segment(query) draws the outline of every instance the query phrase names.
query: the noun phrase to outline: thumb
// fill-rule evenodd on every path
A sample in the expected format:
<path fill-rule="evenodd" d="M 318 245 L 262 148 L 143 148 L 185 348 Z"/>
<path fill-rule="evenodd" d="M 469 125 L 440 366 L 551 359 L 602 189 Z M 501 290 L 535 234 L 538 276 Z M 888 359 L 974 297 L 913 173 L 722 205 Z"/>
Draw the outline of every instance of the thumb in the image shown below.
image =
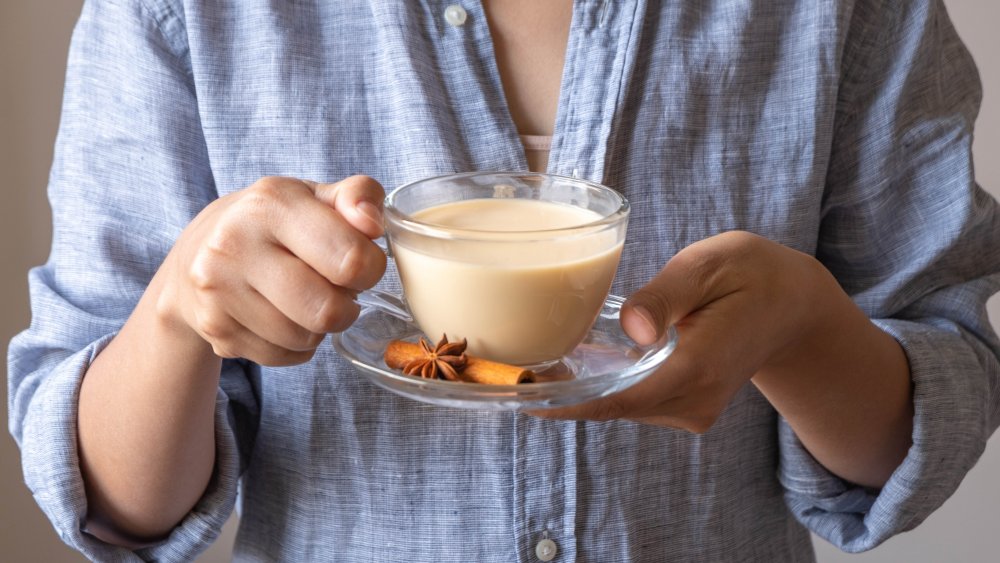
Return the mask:
<path fill-rule="evenodd" d="M 308 181 L 304 181 L 312 190 L 319 200 L 334 208 L 351 226 L 372 239 L 380 237 L 384 232 L 382 211 L 385 194 L 381 185 L 371 177 L 358 175 L 349 177 L 338 182 L 326 184 Z"/>
<path fill-rule="evenodd" d="M 620 322 L 625 333 L 637 343 L 645 346 L 657 342 L 671 325 L 675 324 L 710 301 L 712 290 L 709 283 L 701 283 L 713 279 L 711 275 L 704 276 L 692 271 L 696 263 L 705 264 L 699 260 L 689 260 L 688 254 L 683 251 L 668 262 L 666 266 L 646 285 L 630 296 L 624 305 L 620 317 Z"/>

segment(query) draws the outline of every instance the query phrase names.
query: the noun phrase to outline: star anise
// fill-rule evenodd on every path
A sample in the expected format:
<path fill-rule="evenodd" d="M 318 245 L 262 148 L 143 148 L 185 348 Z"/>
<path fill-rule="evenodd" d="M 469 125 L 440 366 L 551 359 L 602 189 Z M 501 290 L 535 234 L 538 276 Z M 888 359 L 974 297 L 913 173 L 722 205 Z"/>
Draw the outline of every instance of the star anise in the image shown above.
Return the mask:
<path fill-rule="evenodd" d="M 420 346 L 425 356 L 416 358 L 404 364 L 402 371 L 406 374 L 430 379 L 439 378 L 451 381 L 460 381 L 458 373 L 465 368 L 467 361 L 465 350 L 468 342 L 464 338 L 459 342 L 448 342 L 447 336 L 443 335 L 441 340 L 433 347 L 429 341 L 422 337 L 420 339 Z"/>

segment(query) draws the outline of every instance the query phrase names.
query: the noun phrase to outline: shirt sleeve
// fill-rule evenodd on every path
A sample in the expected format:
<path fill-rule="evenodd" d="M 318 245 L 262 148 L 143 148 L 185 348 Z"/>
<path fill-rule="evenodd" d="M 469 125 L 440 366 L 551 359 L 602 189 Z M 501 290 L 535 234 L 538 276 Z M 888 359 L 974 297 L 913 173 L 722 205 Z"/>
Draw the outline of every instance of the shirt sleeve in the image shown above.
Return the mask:
<path fill-rule="evenodd" d="M 973 128 L 981 97 L 978 74 L 939 0 L 922 0 L 902 3 L 856 2 L 844 49 L 836 128 L 817 254 L 859 306 L 884 330 L 902 345 L 910 365 L 915 414 L 912 442 L 908 455 L 881 490 L 868 490 L 836 478 L 808 454 L 785 421 L 780 421 L 781 462 L 780 475 L 791 510 L 808 528 L 847 552 L 870 550 L 894 534 L 916 527 L 955 491 L 1000 422 L 1000 346 L 986 314 L 986 300 L 1000 289 L 1000 214 L 997 203 L 975 183 L 971 156 Z"/>
<path fill-rule="evenodd" d="M 32 314 L 31 327 L 13 339 L 9 348 L 9 427 L 21 450 L 25 482 L 62 539 L 91 559 L 105 561 L 158 560 L 190 560 L 213 541 L 233 509 L 239 476 L 255 432 L 257 405 L 245 362 L 224 361 L 215 417 L 217 457 L 211 485 L 195 507 L 164 542 L 133 551 L 109 545 L 84 531 L 87 504 L 79 467 L 76 435 L 79 388 L 89 364 L 123 325 L 179 233 L 205 205 L 217 197 L 201 130 L 182 21 L 174 11 L 129 0 L 86 1 L 71 44 L 62 116 L 49 183 L 54 229 L 49 261 L 29 274 Z"/>

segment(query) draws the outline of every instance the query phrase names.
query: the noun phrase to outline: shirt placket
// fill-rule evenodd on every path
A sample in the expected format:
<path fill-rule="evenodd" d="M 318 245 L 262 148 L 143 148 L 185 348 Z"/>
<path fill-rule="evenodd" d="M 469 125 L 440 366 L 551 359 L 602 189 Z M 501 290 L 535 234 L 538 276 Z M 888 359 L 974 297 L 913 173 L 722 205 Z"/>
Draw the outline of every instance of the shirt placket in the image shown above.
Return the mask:
<path fill-rule="evenodd" d="M 549 421 L 525 415 L 516 415 L 513 419 L 513 500 L 512 507 L 513 533 L 519 561 L 525 562 L 550 561 L 571 562 L 576 560 L 575 527 L 577 503 L 577 423 Z"/>
<path fill-rule="evenodd" d="M 574 7 L 548 172 L 602 181 L 610 149 L 611 128 L 621 103 L 622 90 L 633 65 L 637 15 L 641 13 L 642 1 L 576 0 Z M 511 417 L 512 461 L 511 530 L 518 560 L 526 563 L 542 561 L 571 562 L 577 559 L 576 521 L 577 499 L 578 423 L 544 420 L 525 415 Z M 442 33 L 441 54 L 453 58 L 442 68 L 458 103 L 454 109 L 459 126 L 476 128 L 460 132 L 469 140 L 468 149 L 472 165 L 481 169 L 526 169 L 526 161 L 514 123 L 507 108 L 484 11 L 479 1 L 429 3 L 439 15 Z M 480 77 L 475 88 L 470 90 L 468 76 Z"/>
<path fill-rule="evenodd" d="M 456 135 L 463 139 L 467 159 L 465 171 L 482 170 L 527 170 L 527 161 L 514 123 L 507 107 L 485 12 L 479 0 L 444 1 L 428 2 L 428 9 L 437 15 L 433 18 L 441 39 L 438 43 L 438 57 L 442 75 L 454 100 L 449 109 L 455 116 Z"/>
<path fill-rule="evenodd" d="M 625 90 L 635 66 L 641 18 L 646 6 L 646 0 L 577 0 L 568 42 L 548 171 L 552 173 L 604 182 L 607 160 L 613 156 L 612 127 L 616 125 L 627 126 L 627 116 L 620 115 Z"/>
<path fill-rule="evenodd" d="M 578 0 L 575 4 L 567 49 L 548 172 L 603 182 L 608 159 L 613 153 L 611 127 L 619 121 L 624 89 L 635 65 L 638 24 L 645 7 L 645 0 L 593 1 Z M 577 560 L 576 512 L 580 495 L 577 489 L 579 423 L 547 421 L 525 416 L 515 416 L 514 420 L 514 537 L 522 561 L 546 561 L 571 562 Z"/>

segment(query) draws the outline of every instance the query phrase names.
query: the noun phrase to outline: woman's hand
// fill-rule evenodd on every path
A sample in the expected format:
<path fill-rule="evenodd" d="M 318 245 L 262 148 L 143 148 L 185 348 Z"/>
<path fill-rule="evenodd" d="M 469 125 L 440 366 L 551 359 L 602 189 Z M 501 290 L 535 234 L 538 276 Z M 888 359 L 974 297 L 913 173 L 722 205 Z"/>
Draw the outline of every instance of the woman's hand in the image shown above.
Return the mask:
<path fill-rule="evenodd" d="M 264 365 L 291 365 L 309 360 L 327 332 L 344 331 L 357 317 L 360 308 L 354 300 L 358 292 L 373 286 L 385 272 L 386 256 L 371 240 L 382 235 L 381 210 L 384 191 L 371 177 L 355 176 L 334 184 L 322 184 L 296 179 L 275 177 L 263 178 L 244 190 L 225 196 L 206 207 L 180 236 L 164 265 L 168 270 L 156 307 L 162 317 L 209 344 L 218 357 L 243 357 Z"/>
<path fill-rule="evenodd" d="M 908 362 L 898 343 L 872 323 L 843 291 L 830 273 L 815 258 L 752 234 L 734 231 L 697 242 L 678 253 L 648 285 L 631 296 L 623 308 L 621 322 L 626 333 L 640 344 L 653 343 L 671 323 L 680 334 L 677 348 L 659 370 L 633 386 L 614 395 L 577 406 L 534 412 L 538 417 L 599 420 L 624 419 L 700 432 L 707 432 L 741 387 L 751 380 L 791 425 L 808 450 L 830 470 L 855 483 L 880 487 L 903 458 L 910 444 L 912 408 Z"/>
<path fill-rule="evenodd" d="M 87 531 L 109 542 L 134 547 L 162 538 L 188 513 L 204 492 L 213 472 L 216 451 L 214 420 L 222 357 L 241 357 L 266 365 L 285 365 L 308 361 L 327 332 L 341 330 L 351 324 L 360 310 L 353 296 L 376 283 L 385 270 L 386 255 L 370 240 L 381 235 L 382 186 L 368 177 L 352 177 L 332 185 L 285 178 L 264 178 L 248 188 L 217 200 L 203 209 L 182 233 L 122 329 L 94 361 L 83 380 L 80 395 L 78 445 L 88 504 Z"/>
<path fill-rule="evenodd" d="M 679 346 L 658 371 L 623 392 L 579 406 L 539 412 L 539 416 L 604 420 L 622 418 L 702 432 L 709 429 L 736 392 L 769 362 L 777 361 L 814 327 L 812 294 L 819 276 L 815 259 L 747 232 L 730 232 L 695 243 L 678 253 L 649 284 L 630 297 L 623 308 L 621 322 L 626 333 L 641 345 L 655 342 L 669 325 L 675 325 L 679 335 Z"/>

